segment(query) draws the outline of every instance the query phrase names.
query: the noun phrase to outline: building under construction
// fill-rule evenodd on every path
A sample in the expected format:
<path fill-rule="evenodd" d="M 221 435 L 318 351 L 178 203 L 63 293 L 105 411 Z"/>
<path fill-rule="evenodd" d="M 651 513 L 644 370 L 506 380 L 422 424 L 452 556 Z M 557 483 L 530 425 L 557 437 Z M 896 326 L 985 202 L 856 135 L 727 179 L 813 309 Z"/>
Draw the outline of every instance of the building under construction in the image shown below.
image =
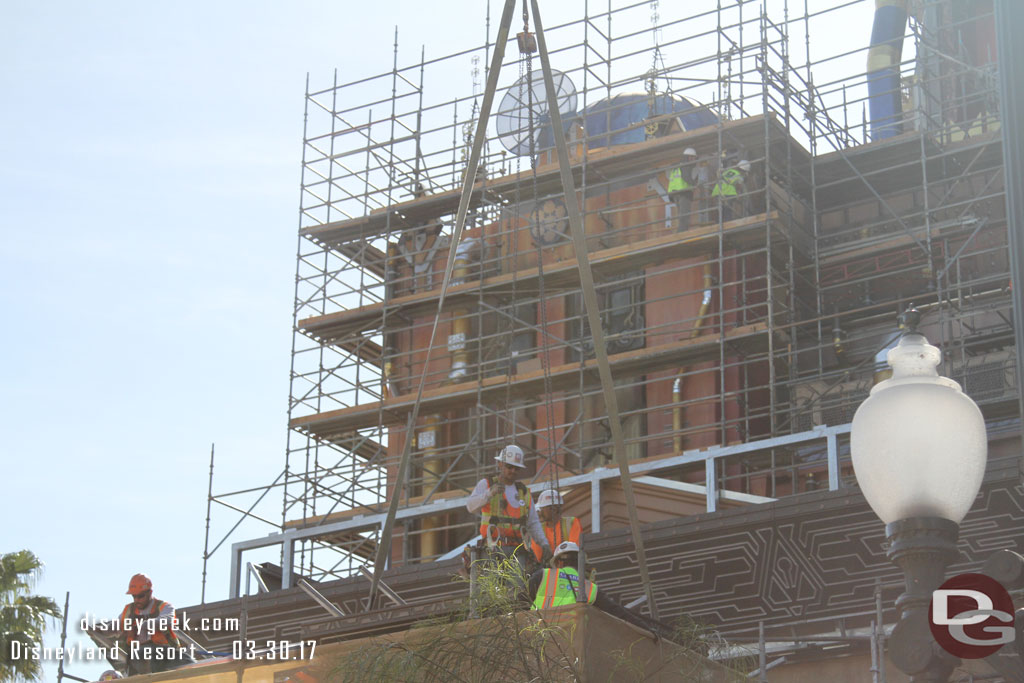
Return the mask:
<path fill-rule="evenodd" d="M 229 600 L 188 608 L 189 614 L 245 616 L 246 639 L 314 637 L 326 642 L 399 629 L 448 609 L 467 589 L 451 580 L 481 521 L 465 507 L 476 481 L 493 474 L 496 452 L 512 442 L 527 451 L 527 483 L 534 492 L 556 487 L 584 528 L 586 561 L 605 592 L 667 621 L 684 614 L 710 625 L 732 644 L 751 646 L 775 680 L 822 680 L 822 666 L 855 666 L 860 680 L 885 680 L 885 634 L 895 621 L 901 574 L 883 553 L 883 528 L 858 491 L 849 458 L 849 422 L 873 384 L 886 375 L 885 353 L 897 340 L 896 316 L 912 302 L 923 314 L 922 332 L 943 352 L 940 372 L 958 381 L 984 412 L 989 432 L 989 470 L 980 498 L 963 524 L 959 571 L 978 567 L 994 550 L 1019 547 L 1024 498 L 1020 486 L 1021 418 L 1006 184 L 994 0 L 879 0 L 872 28 L 870 2 L 802 2 L 614 3 L 579 1 L 574 21 L 542 27 L 552 69 L 548 83 L 536 50 L 536 16 L 517 14 L 499 71 L 493 67 L 500 17 L 487 15 L 479 47 L 436 59 L 394 48 L 394 68 L 377 76 L 307 87 L 287 454 L 281 475 L 260 494 L 282 502 L 269 536 L 233 541 Z M 573 189 L 567 193 L 556 145 L 564 134 Z M 577 249 L 569 227 L 574 206 L 580 211 L 586 250 Z M 248 553 L 280 550 L 280 562 L 252 566 Z M 587 315 L 588 297 L 599 307 L 601 350 Z M 210 647 L 225 649 L 237 633 L 206 634 Z M 681 167 L 692 188 L 670 192 L 673 172 Z M 610 415 L 602 371 L 610 372 L 617 411 Z M 720 183 L 729 170 L 739 171 L 735 196 Z M 300 579 L 329 601 L 335 613 L 310 598 Z M 473 135 L 487 106 L 486 140 Z M 852 43 L 829 38 L 842 29 Z"/>

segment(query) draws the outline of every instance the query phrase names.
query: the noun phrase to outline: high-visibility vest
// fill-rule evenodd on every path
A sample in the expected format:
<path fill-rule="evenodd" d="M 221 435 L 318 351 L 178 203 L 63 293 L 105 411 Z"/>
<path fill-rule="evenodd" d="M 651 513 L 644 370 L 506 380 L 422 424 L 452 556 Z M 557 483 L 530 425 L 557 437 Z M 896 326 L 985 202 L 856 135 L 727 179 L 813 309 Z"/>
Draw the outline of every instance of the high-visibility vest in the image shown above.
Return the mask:
<path fill-rule="evenodd" d="M 681 167 L 673 168 L 669 175 L 669 181 L 667 191 L 670 193 L 683 191 L 692 188 L 692 186 L 688 181 L 683 178 L 683 172 Z"/>
<path fill-rule="evenodd" d="M 564 541 L 570 541 L 580 546 L 581 528 L 579 520 L 574 517 L 562 517 L 559 523 L 551 527 L 546 523 L 542 525 L 545 535 L 552 550 Z M 542 547 L 534 541 L 531 541 L 532 551 L 539 562 L 542 559 L 543 553 Z"/>
<path fill-rule="evenodd" d="M 730 168 L 725 170 L 722 174 L 721 180 L 716 183 L 712 191 L 712 196 L 737 196 L 738 192 L 735 184 L 742 180 L 742 172 L 735 168 Z"/>
<path fill-rule="evenodd" d="M 516 508 L 509 505 L 504 494 L 504 487 L 481 508 L 482 519 L 480 527 L 481 536 L 485 539 L 503 545 L 517 545 L 523 542 L 521 527 L 525 525 L 532 505 L 532 497 L 530 492 L 522 482 L 516 482 L 515 487 L 520 500 L 520 506 Z"/>
<path fill-rule="evenodd" d="M 564 567 L 559 569 L 543 569 L 544 573 L 532 606 L 533 609 L 542 609 L 577 603 L 576 590 L 580 589 L 580 581 L 577 569 L 570 567 Z M 595 584 L 589 581 L 583 581 L 583 588 L 586 592 L 586 602 L 593 604 L 597 598 L 598 588 Z"/>
<path fill-rule="evenodd" d="M 149 611 L 137 614 L 134 610 L 134 602 L 126 605 L 119 618 L 121 625 L 127 620 L 144 619 L 144 620 L 153 619 L 154 626 L 161 626 L 160 613 L 167 602 L 153 599 Z M 165 630 L 154 630 L 150 637 L 151 641 L 156 645 L 171 645 L 175 647 L 180 647 L 180 641 L 172 628 Z M 129 643 L 138 640 L 139 632 L 134 626 L 126 635 L 126 639 Z"/>

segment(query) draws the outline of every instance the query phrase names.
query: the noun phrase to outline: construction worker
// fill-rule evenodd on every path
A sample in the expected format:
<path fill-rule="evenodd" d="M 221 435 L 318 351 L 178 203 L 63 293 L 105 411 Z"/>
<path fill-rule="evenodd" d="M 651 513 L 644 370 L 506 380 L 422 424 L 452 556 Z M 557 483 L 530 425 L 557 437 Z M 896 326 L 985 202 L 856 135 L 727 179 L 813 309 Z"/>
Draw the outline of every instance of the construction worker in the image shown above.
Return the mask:
<path fill-rule="evenodd" d="M 700 157 L 694 169 L 694 200 L 698 223 L 705 223 L 709 221 L 708 213 L 709 197 L 711 190 L 712 165 L 706 157 Z"/>
<path fill-rule="evenodd" d="M 746 160 L 740 160 L 736 166 L 730 166 L 721 171 L 720 176 L 711 193 L 712 198 L 718 197 L 721 204 L 721 218 L 723 222 L 739 217 L 740 209 L 740 197 L 745 195 L 744 180 L 744 174 L 750 171 L 750 163 Z"/>
<path fill-rule="evenodd" d="M 573 542 L 565 541 L 556 546 L 551 563 L 553 568 L 538 569 L 529 579 L 527 589 L 532 602 L 531 608 L 537 610 L 584 602 L 591 604 L 605 612 L 655 634 L 660 637 L 673 638 L 672 629 L 660 623 L 632 612 L 600 592 L 596 583 L 585 580 L 581 581 L 577 569 L 579 557 L 579 546 Z"/>
<path fill-rule="evenodd" d="M 694 148 L 688 147 L 683 151 L 683 160 L 680 166 L 672 169 L 669 173 L 667 192 L 670 199 L 676 203 L 677 209 L 679 232 L 689 228 L 696 170 L 697 153 Z"/>
<path fill-rule="evenodd" d="M 551 547 L 545 536 L 529 489 L 516 479 L 525 471 L 525 457 L 521 448 L 515 445 L 506 445 L 495 458 L 498 472 L 494 482 L 486 478 L 480 480 L 469 497 L 466 507 L 472 513 L 480 512 L 482 519 L 480 527 L 482 541 L 488 547 L 511 557 L 515 557 L 522 563 L 526 562 L 528 553 L 517 551 L 520 547 L 526 548 L 524 534 L 541 546 L 544 560 L 551 557 Z"/>
<path fill-rule="evenodd" d="M 552 560 L 552 568 L 543 568 L 538 570 L 531 576 L 528 586 L 532 599 L 532 609 L 544 609 L 583 601 L 593 604 L 596 600 L 599 592 L 595 583 L 581 580 L 575 564 L 578 560 L 579 546 L 575 543 L 565 540 L 555 548 Z M 585 600 L 579 600 L 579 590 L 585 590 Z"/>
<path fill-rule="evenodd" d="M 169 603 L 153 598 L 152 581 L 145 574 L 136 574 L 131 578 L 126 593 L 132 596 L 133 602 L 126 605 L 118 617 L 117 632 L 127 643 L 128 675 L 166 671 L 193 661 L 181 644 L 176 631 L 178 625 L 174 609 Z"/>
<path fill-rule="evenodd" d="M 561 513 L 564 502 L 558 491 L 549 489 L 542 492 L 538 497 L 536 505 L 544 533 L 551 547 L 555 548 L 564 541 L 570 541 L 578 546 L 581 542 L 581 526 L 579 520 L 574 517 L 563 517 Z M 542 548 L 536 542 L 532 542 L 532 550 L 538 562 L 542 561 L 543 553 Z"/>

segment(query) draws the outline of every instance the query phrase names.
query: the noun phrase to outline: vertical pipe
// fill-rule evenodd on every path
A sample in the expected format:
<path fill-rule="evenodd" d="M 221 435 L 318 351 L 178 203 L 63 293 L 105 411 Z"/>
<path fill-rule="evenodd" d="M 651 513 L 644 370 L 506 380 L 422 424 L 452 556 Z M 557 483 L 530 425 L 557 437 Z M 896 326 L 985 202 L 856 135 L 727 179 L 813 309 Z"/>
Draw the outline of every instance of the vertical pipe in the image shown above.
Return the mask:
<path fill-rule="evenodd" d="M 239 597 L 240 571 L 241 554 L 242 550 L 233 545 L 231 549 L 229 585 L 229 589 L 228 598 L 230 599 Z"/>
<path fill-rule="evenodd" d="M 64 653 L 66 644 L 67 626 L 69 599 L 70 593 L 66 591 L 66 596 L 64 608 L 62 615 L 62 627 L 60 645 L 60 651 Z M 62 682 L 64 678 L 64 657 L 59 657 L 58 672 L 58 683 Z"/>
<path fill-rule="evenodd" d="M 470 595 L 469 618 L 477 618 L 477 600 L 479 568 L 478 567 L 478 548 L 474 545 L 469 545 L 470 567 L 469 592 Z"/>
<path fill-rule="evenodd" d="M 771 132 L 770 117 L 765 116 L 764 123 L 765 158 L 764 162 L 766 187 L 765 196 L 765 286 L 768 364 L 768 430 L 775 435 L 778 422 L 776 415 L 776 407 L 778 403 L 775 334 L 776 322 L 773 249 L 772 251 L 772 223 L 771 214 L 773 210 L 772 194 L 768 189 L 768 181 L 772 164 L 770 138 Z M 762 59 L 768 64 L 767 34 L 768 26 L 767 10 L 762 7 Z M 767 112 L 769 108 L 768 85 L 766 81 L 762 87 L 762 109 Z M 808 97 L 814 98 L 813 89 Z M 749 192 L 749 188 L 744 187 L 745 192 Z M 788 44 L 786 48 L 788 54 Z"/>
<path fill-rule="evenodd" d="M 309 75 L 307 71 L 304 104 L 302 153 L 300 183 L 300 213 L 297 233 L 295 285 L 293 291 L 293 331 L 289 375 L 289 385 L 290 403 L 288 413 L 288 419 L 290 424 L 294 407 L 302 403 L 295 401 L 297 370 L 296 366 L 297 342 L 303 336 L 298 327 L 298 322 L 302 307 L 300 303 L 300 285 L 303 280 L 303 246 L 304 238 L 301 233 L 304 201 L 307 187 L 305 182 L 308 166 L 307 152 L 309 148 L 309 139 L 308 135 L 310 94 L 309 85 Z M 292 441 L 293 431 L 289 428 L 286 439 L 286 460 L 283 474 L 281 524 L 283 530 L 287 514 L 289 485 L 291 481 Z M 236 597 L 237 581 L 233 576 L 229 597 Z M 310 440 L 308 436 L 302 436 L 308 446 Z"/>
<path fill-rule="evenodd" d="M 878 625 L 876 621 L 871 620 L 871 639 L 870 643 L 871 659 L 871 666 L 870 670 L 872 674 L 872 683 L 881 683 L 880 674 L 880 670 L 878 662 L 879 654 L 877 637 Z"/>
<path fill-rule="evenodd" d="M 434 414 L 426 416 L 424 429 L 416 434 L 417 446 L 422 451 L 423 465 L 423 479 L 421 491 L 424 495 L 438 485 L 445 470 L 443 461 L 438 455 L 438 443 L 440 419 L 438 415 Z M 443 515 L 434 515 L 422 518 L 421 525 L 420 548 L 420 557 L 423 562 L 440 554 L 441 550 L 441 537 L 444 524 Z"/>
<path fill-rule="evenodd" d="M 875 620 L 878 625 L 877 637 L 879 658 L 879 672 L 880 680 L 886 682 L 885 651 L 885 631 L 883 618 L 882 595 L 880 580 L 876 579 L 874 592 L 876 617 Z"/>
<path fill-rule="evenodd" d="M 460 307 L 452 313 L 452 329 L 448 339 L 448 350 L 452 355 L 452 363 L 448 378 L 452 383 L 464 380 L 468 374 L 470 356 L 469 351 L 469 337 L 471 330 L 470 311 L 464 307 Z M 457 246 L 451 286 L 464 284 L 469 278 L 472 252 L 477 248 L 479 241 L 475 238 L 466 238 Z"/>
<path fill-rule="evenodd" d="M 239 618 L 239 640 L 244 643 L 247 639 L 248 629 L 248 610 L 247 608 L 248 598 L 247 594 L 242 596 L 242 603 Z"/>
<path fill-rule="evenodd" d="M 840 469 L 838 459 L 838 446 L 835 432 L 830 431 L 826 438 L 827 446 L 827 456 L 828 474 L 829 490 L 834 491 L 838 490 L 840 485 Z"/>
<path fill-rule="evenodd" d="M 758 671 L 759 675 L 759 681 L 762 683 L 767 683 L 766 669 L 767 667 L 767 660 L 765 636 L 764 625 L 764 621 L 759 621 L 759 667 Z"/>
<path fill-rule="evenodd" d="M 682 435 L 683 423 L 683 409 L 681 404 L 683 399 L 683 378 L 689 366 L 680 369 L 673 383 L 672 395 L 673 405 L 673 450 L 675 454 L 680 454 L 683 449 L 683 439 Z M 712 296 L 713 279 L 710 259 L 703 264 L 703 294 L 696 320 L 689 336 L 691 340 L 698 336 L 709 312 Z M 710 254 L 709 259 L 714 258 Z"/>
<path fill-rule="evenodd" d="M 682 388 L 683 382 L 683 372 L 686 368 L 682 368 L 673 382 L 672 393 L 673 408 L 672 415 L 673 443 L 673 453 L 677 455 L 682 452 L 683 444 L 682 427 L 683 429 L 683 409 L 681 404 L 683 396 Z"/>
<path fill-rule="evenodd" d="M 212 483 L 214 471 L 214 450 L 215 444 L 211 444 L 210 465 L 209 473 L 208 494 L 206 517 L 203 558 L 203 565 L 201 587 L 201 604 L 205 604 L 205 593 L 207 574 L 207 569 L 209 554 L 209 538 L 211 514 L 212 494 Z"/>
<path fill-rule="evenodd" d="M 1019 388 L 1024 378 L 1024 256 L 1024 191 L 1019 180 L 1024 170 L 1024 158 L 1021 119 L 1024 115 L 1024 88 L 1018 87 L 1024 75 L 1024 45 L 1020 39 L 1024 26 L 1024 4 L 1009 0 L 995 0 L 995 13 L 999 83 L 999 97 L 1001 109 L 1004 170 L 1004 178 L 1017 180 L 1006 184 L 1006 212 L 1007 216 L 1013 316 L 1016 345 L 1016 365 L 1018 388 L 1019 416 L 1024 426 L 1024 392 Z"/>
<path fill-rule="evenodd" d="M 705 476 L 706 498 L 706 508 L 708 513 L 717 511 L 717 500 L 718 496 L 717 485 L 717 474 L 716 459 L 710 455 L 705 458 Z"/>
<path fill-rule="evenodd" d="M 902 112 L 900 74 L 900 64 L 902 56 L 903 37 L 907 19 L 906 0 L 875 0 L 875 12 L 867 61 L 868 104 L 872 139 L 879 140 L 895 136 L 902 132 L 901 116 Z"/>
<path fill-rule="evenodd" d="M 282 541 L 282 561 L 281 565 L 282 573 L 281 586 L 282 590 L 286 589 L 291 587 L 291 581 L 294 570 L 293 565 L 295 539 L 290 533 L 286 532 Z"/>

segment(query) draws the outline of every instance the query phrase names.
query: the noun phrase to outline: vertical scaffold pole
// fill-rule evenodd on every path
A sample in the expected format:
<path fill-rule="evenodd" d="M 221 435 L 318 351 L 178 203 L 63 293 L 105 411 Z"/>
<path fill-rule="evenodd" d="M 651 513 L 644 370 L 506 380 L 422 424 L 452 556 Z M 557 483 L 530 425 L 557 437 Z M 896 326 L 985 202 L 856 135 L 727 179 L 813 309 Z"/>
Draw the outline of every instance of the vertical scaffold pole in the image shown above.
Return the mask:
<path fill-rule="evenodd" d="M 205 591 L 207 579 L 207 571 L 209 555 L 209 540 L 211 516 L 212 496 L 212 483 L 214 471 L 214 454 L 215 444 L 211 443 L 208 489 L 207 509 L 206 514 L 202 577 L 201 590 L 201 604 L 205 604 Z"/>
<path fill-rule="evenodd" d="M 1019 417 L 1024 425 L 1024 391 L 1020 390 L 1021 380 L 1024 375 L 1024 255 L 1024 192 L 1020 180 L 1024 167 L 1024 158 L 1021 119 L 1024 114 L 1024 88 L 1019 88 L 1024 72 L 1021 61 L 1024 57 L 1024 47 L 1019 39 L 1024 26 L 1024 4 L 1007 0 L 996 0 L 995 5 L 995 21 L 997 36 L 997 50 L 1002 130 L 1005 194 L 1012 293 L 1012 304 L 1015 338 Z"/>
<path fill-rule="evenodd" d="M 70 593 L 66 591 L 66 595 L 64 609 L 62 615 L 62 628 L 60 646 L 61 652 L 65 652 L 66 639 L 67 633 L 67 626 L 69 602 Z M 61 683 L 65 677 L 64 670 L 64 658 L 60 656 L 58 667 L 58 683 Z"/>

